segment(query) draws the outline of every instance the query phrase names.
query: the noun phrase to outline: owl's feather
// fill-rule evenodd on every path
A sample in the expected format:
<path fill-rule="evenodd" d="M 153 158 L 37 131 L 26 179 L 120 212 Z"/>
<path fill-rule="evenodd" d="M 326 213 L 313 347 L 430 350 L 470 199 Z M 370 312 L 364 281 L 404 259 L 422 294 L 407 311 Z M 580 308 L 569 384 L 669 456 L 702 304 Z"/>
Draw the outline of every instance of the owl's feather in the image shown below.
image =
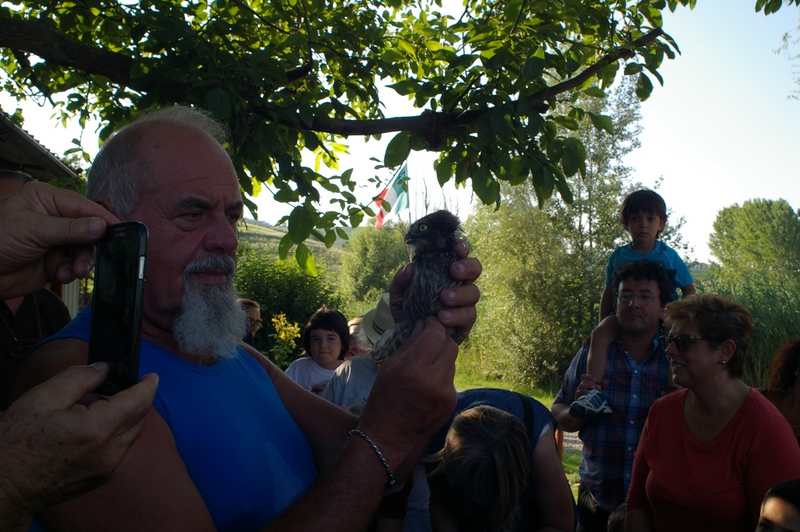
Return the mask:
<path fill-rule="evenodd" d="M 460 285 L 462 281 L 457 281 L 451 278 L 449 272 L 450 266 L 457 258 L 454 245 L 461 232 L 461 226 L 458 217 L 445 210 L 439 210 L 416 221 L 411 227 L 405 237 L 405 241 L 412 250 L 412 264 L 414 265 L 411 282 L 403 298 L 403 318 L 399 321 L 380 338 L 373 349 L 373 359 L 379 364 L 405 342 L 413 333 L 416 322 L 430 316 L 434 316 L 446 306 L 441 302 L 440 295 L 442 290 Z M 449 334 L 453 335 L 454 331 L 448 330 Z"/>

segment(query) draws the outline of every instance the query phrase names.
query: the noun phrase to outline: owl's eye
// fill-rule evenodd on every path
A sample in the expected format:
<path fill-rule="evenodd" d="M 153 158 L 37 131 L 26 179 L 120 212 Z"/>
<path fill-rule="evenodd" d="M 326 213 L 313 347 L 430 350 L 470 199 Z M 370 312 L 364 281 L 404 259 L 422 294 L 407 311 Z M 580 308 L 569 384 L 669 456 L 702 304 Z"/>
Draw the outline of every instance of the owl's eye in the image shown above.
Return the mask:
<path fill-rule="evenodd" d="M 420 224 L 419 229 L 419 231 L 423 232 L 428 230 L 429 228 L 429 226 L 428 225 L 423 223 L 424 224 Z"/>

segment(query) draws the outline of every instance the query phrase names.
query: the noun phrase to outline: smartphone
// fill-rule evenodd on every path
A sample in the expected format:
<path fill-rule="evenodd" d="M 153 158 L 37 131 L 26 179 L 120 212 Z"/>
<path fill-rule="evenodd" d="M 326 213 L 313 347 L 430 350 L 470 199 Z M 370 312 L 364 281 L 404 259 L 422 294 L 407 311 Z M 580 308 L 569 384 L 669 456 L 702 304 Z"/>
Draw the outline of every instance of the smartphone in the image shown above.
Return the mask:
<path fill-rule="evenodd" d="M 145 281 L 145 268 L 148 231 L 145 225 L 139 222 L 125 222 L 107 227 L 106 233 L 96 245 L 97 252 L 95 266 L 91 327 L 88 358 L 90 363 L 101 361 L 108 363 L 109 371 L 105 381 L 95 392 L 104 395 L 112 395 L 133 385 L 138 381 L 142 310 Z"/>

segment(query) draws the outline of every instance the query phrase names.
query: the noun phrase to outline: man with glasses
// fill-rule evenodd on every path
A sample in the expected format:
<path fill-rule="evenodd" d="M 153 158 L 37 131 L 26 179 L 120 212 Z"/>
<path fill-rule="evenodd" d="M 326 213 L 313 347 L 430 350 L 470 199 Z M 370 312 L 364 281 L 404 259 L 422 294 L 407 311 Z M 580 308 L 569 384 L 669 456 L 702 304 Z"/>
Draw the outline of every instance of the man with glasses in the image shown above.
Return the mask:
<path fill-rule="evenodd" d="M 250 346 L 255 347 L 254 341 L 254 337 L 257 332 L 262 326 L 260 307 L 257 302 L 250 299 L 241 298 L 236 301 L 246 313 L 248 317 L 247 322 L 247 329 L 245 335 L 242 340 Z"/>
<path fill-rule="evenodd" d="M 634 454 L 650 407 L 655 400 L 666 393 L 668 362 L 660 344 L 662 308 L 673 298 L 672 282 L 667 271 L 659 264 L 647 261 L 621 263 L 614 273 L 613 282 L 616 316 L 620 326 L 620 336 L 608 347 L 608 365 L 603 383 L 598 382 L 587 373 L 588 346 L 579 350 L 566 373 L 560 390 L 551 409 L 561 429 L 568 432 L 578 431 L 583 444 L 583 455 L 579 472 L 581 479 L 578 500 L 578 531 L 605 531 L 609 514 L 618 506 L 624 503 L 631 478 Z M 592 420 L 570 417 L 569 408 L 572 402 L 592 389 L 601 390 L 610 403 L 612 413 Z"/>

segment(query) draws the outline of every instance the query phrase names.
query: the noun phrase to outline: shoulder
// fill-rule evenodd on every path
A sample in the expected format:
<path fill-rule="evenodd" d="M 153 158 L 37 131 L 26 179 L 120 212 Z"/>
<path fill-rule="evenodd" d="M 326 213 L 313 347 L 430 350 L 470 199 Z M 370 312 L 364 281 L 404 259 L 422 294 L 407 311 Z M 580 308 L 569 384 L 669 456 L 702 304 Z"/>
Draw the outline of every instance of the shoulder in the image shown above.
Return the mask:
<path fill-rule="evenodd" d="M 51 378 L 72 366 L 86 365 L 88 361 L 88 342 L 79 338 L 65 338 L 55 340 L 42 344 L 33 351 L 21 366 L 15 378 L 15 382 L 12 392 L 12 397 L 17 397 L 31 388 Z"/>
<path fill-rule="evenodd" d="M 743 411 L 748 419 L 759 420 L 771 424 L 776 421 L 782 425 L 785 419 L 781 413 L 775 405 L 757 389 L 752 388 L 743 405 Z"/>
<path fill-rule="evenodd" d="M 667 256 L 672 261 L 676 263 L 684 263 L 677 251 L 662 241 L 658 240 L 657 239 L 655 251 L 663 254 Z"/>
<path fill-rule="evenodd" d="M 311 362 L 312 364 L 314 360 L 310 357 L 304 356 L 297 359 L 290 364 L 286 371 L 288 373 L 291 371 L 299 371 L 307 368 Z"/>
<path fill-rule="evenodd" d="M 630 244 L 626 244 L 615 249 L 611 254 L 608 261 L 609 265 L 614 264 L 619 261 L 621 257 L 622 257 L 628 253 L 630 253 L 631 249 Z"/>
<path fill-rule="evenodd" d="M 59 296 L 49 289 L 43 288 L 33 293 L 38 301 L 42 301 L 55 306 L 61 309 L 62 308 L 66 310 L 66 306 L 63 300 Z"/>

